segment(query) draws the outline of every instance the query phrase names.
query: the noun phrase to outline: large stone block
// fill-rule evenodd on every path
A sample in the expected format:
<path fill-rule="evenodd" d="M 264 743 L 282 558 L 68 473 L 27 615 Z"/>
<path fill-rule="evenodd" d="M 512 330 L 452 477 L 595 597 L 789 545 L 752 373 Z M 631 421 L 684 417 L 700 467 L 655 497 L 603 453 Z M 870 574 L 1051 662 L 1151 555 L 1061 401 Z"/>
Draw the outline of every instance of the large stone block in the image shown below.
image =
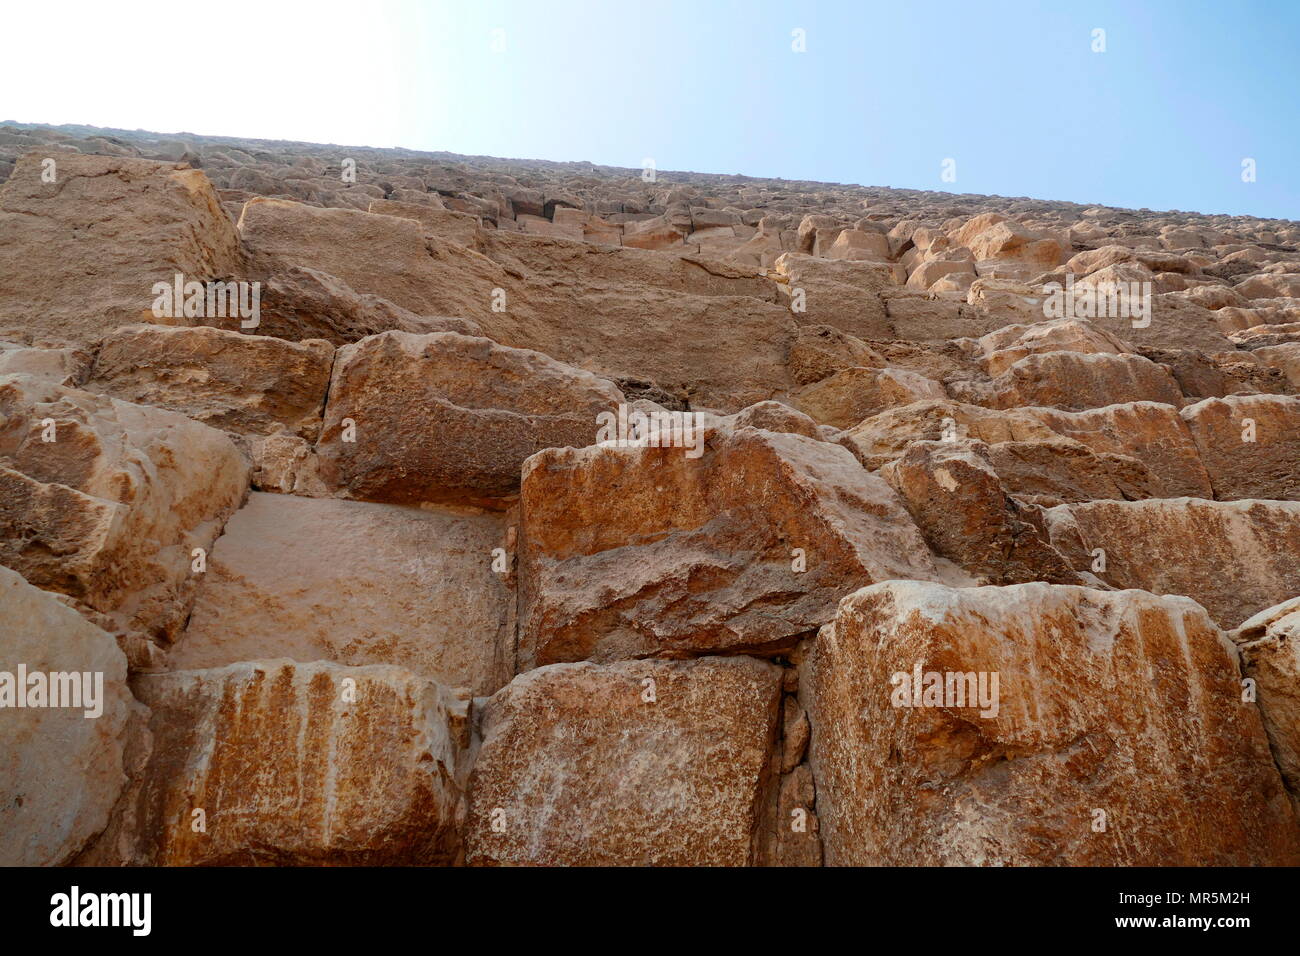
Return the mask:
<path fill-rule="evenodd" d="M 228 516 L 238 508 L 248 488 L 249 467 L 224 433 L 170 411 L 128 403 L 26 376 L 12 375 L 0 379 L 0 560 L 40 587 L 64 593 L 106 617 L 104 623 L 115 630 L 139 632 L 162 641 L 173 639 L 185 620 L 197 576 L 192 570 L 196 548 L 209 549 Z"/>
<path fill-rule="evenodd" d="M 1300 592 L 1300 502 L 1257 500 L 1222 502 L 1180 498 L 1137 501 L 1104 501 L 1063 505 L 1047 510 L 1045 517 L 1052 544 L 1079 571 L 1097 566 L 1097 551 L 1103 551 L 1104 565 L 1095 572 L 1102 581 L 1119 588 L 1138 588 L 1160 594 L 1187 595 L 1202 604 L 1221 627 L 1233 627 L 1246 618 Z"/>
<path fill-rule="evenodd" d="M 129 158 L 36 151 L 23 156 L 0 192 L 0 337 L 41 345 L 90 344 L 116 326 L 150 319 L 156 282 L 172 283 L 178 272 L 189 282 L 232 277 L 244 264 L 238 236 L 204 173 L 185 165 Z M 43 182 L 44 159 L 54 159 L 54 182 Z"/>
<path fill-rule="evenodd" d="M 392 664 L 452 687 L 467 687 L 477 695 L 489 695 L 514 674 L 514 596 L 505 573 L 494 571 L 494 550 L 501 548 L 503 571 L 509 570 L 504 522 L 494 516 L 371 503 L 253 493 L 213 548 L 184 638 L 171 650 L 170 663 L 174 669 L 209 668 L 273 655 L 303 662 L 325 660 L 347 665 Z"/>
<path fill-rule="evenodd" d="M 425 335 L 389 332 L 338 350 L 322 434 L 318 445 L 322 476 L 329 485 L 352 497 L 401 503 L 454 502 L 494 505 L 517 494 L 523 460 L 545 448 L 593 444 L 599 429 L 598 414 L 616 411 L 624 396 L 614 384 L 535 352 L 501 346 L 487 339 L 448 333 Z M 346 419 L 355 423 L 355 441 L 345 441 Z"/>
<path fill-rule="evenodd" d="M 425 865 L 454 863 L 460 857 L 465 809 L 461 755 L 467 738 L 468 706 L 437 684 L 390 665 L 352 668 L 322 662 L 306 664 L 274 660 L 237 663 L 223 668 L 141 675 L 132 682 L 137 696 L 151 708 L 152 753 L 123 796 L 104 835 L 78 862 L 94 865 Z"/>
<path fill-rule="evenodd" d="M 1300 816 L 1300 596 L 1260 612 L 1231 633 L 1241 652 L 1243 673 L 1255 681 L 1259 705 L 1275 761 L 1284 779 L 1294 807 Z"/>
<path fill-rule="evenodd" d="M 127 661 L 111 636 L 87 621 L 53 595 L 26 583 L 18 573 L 0 566 L 0 866 L 58 865 L 67 862 L 107 825 L 110 812 L 127 781 L 124 767 L 129 717 L 135 703 L 126 685 Z"/>
<path fill-rule="evenodd" d="M 310 340 L 296 343 L 261 335 L 249 335 L 207 327 L 174 327 L 138 325 L 117 329 L 104 338 L 85 388 L 128 401 L 172 409 L 211 426 L 243 434 L 264 435 L 283 430 L 313 440 L 318 433 L 335 349 L 326 341 Z"/>
<path fill-rule="evenodd" d="M 822 630 L 804 669 L 800 697 L 809 708 L 812 730 L 810 759 L 817 784 L 817 804 L 827 865 L 1294 865 L 1300 858 L 1300 835 L 1254 703 L 1244 702 L 1234 647 L 1195 602 L 1134 591 L 1113 592 L 1034 583 L 1002 588 L 953 589 L 928 583 L 891 581 L 858 592 L 843 601 L 835 622 Z"/>
<path fill-rule="evenodd" d="M 898 498 L 881 479 L 867 474 L 844 448 L 795 434 L 779 434 L 743 427 L 733 432 L 709 431 L 701 457 L 688 457 L 686 448 L 606 447 L 549 450 L 529 460 L 525 468 L 521 502 L 523 529 L 520 665 L 524 668 L 565 661 L 704 654 L 721 651 L 777 651 L 831 618 L 838 598 L 867 583 L 893 577 L 933 577 L 936 572 L 926 547 Z"/>
<path fill-rule="evenodd" d="M 1260 498 L 1300 500 L 1300 397 L 1280 395 L 1231 395 L 1224 398 L 1211 398 L 1182 409 L 1182 415 L 1195 441 L 1217 500 Z"/>
<path fill-rule="evenodd" d="M 1015 362 L 993 380 L 991 406 L 1001 408 L 1039 405 L 1071 410 L 1091 409 L 1117 403 L 1147 401 L 1181 406 L 1183 396 L 1176 381 L 1166 368 L 1138 355 L 1057 351 L 1029 355 Z"/>
<path fill-rule="evenodd" d="M 1144 401 L 1117 404 L 1076 412 L 1045 408 L 1028 408 L 1017 410 L 1021 414 L 1034 417 L 1058 434 L 1086 445 L 1099 455 L 1123 455 L 1146 464 L 1154 496 L 1213 498 L 1209 477 L 1192 434 L 1176 406 Z"/>
<path fill-rule="evenodd" d="M 519 676 L 486 704 L 481 723 L 483 739 L 472 774 L 468 859 L 470 865 L 738 866 L 754 862 L 779 713 L 781 669 L 749 657 L 676 661 L 628 661 L 605 665 L 586 663 L 550 665 Z"/>

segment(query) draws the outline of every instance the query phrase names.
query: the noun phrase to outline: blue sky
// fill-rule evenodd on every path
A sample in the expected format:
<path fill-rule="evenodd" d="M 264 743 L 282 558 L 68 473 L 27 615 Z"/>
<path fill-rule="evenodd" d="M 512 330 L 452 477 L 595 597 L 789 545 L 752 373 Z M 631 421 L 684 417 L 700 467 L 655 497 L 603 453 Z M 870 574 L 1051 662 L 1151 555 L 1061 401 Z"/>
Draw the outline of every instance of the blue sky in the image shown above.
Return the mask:
<path fill-rule="evenodd" d="M 33 79 L 0 91 L 0 119 L 198 132 L 637 166 L 652 157 L 659 168 L 1058 199 L 1123 206 L 1300 218 L 1300 3 L 823 2 L 791 3 L 702 0 L 647 3 L 582 0 L 286 4 L 232 0 L 219 6 L 92 4 L 59 23 L 49 42 L 19 44 L 9 73 Z M 39 5 L 23 5 L 15 37 L 52 28 Z M 956 182 L 940 180 L 944 159 L 955 160 Z M 1256 162 L 1256 182 L 1241 181 L 1245 157 Z M 795 29 L 805 30 L 806 52 L 792 51 Z M 1105 31 L 1105 52 L 1092 52 L 1097 28 Z M 50 48 L 63 54 L 51 68 Z"/>

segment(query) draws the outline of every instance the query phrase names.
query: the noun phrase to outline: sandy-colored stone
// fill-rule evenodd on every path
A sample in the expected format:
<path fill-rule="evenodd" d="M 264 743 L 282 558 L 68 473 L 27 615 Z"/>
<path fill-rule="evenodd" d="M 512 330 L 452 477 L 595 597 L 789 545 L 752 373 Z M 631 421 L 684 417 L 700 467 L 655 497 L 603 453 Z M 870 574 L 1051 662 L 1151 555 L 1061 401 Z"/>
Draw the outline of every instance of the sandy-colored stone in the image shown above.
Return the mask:
<path fill-rule="evenodd" d="M 1182 404 L 1183 395 L 1172 375 L 1164 367 L 1138 355 L 1058 351 L 1029 355 L 1015 362 L 993 380 L 990 404 L 998 408 L 1038 405 L 1071 410 L 1079 410 L 1126 402 L 1151 401 L 1178 406 Z"/>
<path fill-rule="evenodd" d="M 1180 498 L 1137 501 L 1103 501 L 1058 506 L 1045 512 L 1052 545 L 1079 571 L 1096 567 L 1095 551 L 1104 550 L 1105 568 L 1095 572 L 1099 579 L 1115 587 L 1188 596 L 1202 604 L 1222 627 L 1230 627 L 1261 610 L 1300 592 L 1300 502 L 1255 500 L 1225 502 Z"/>
<path fill-rule="evenodd" d="M 1262 498 L 1300 500 L 1300 397 L 1276 395 L 1231 395 L 1223 398 L 1211 398 L 1184 408 L 1181 413 L 1196 443 L 1201 459 L 1207 470 L 1215 499 L 1223 500 Z"/>
<path fill-rule="evenodd" d="M 1049 543 L 1038 510 L 1011 498 L 997 475 L 988 445 L 973 439 L 913 442 L 901 457 L 884 465 L 879 474 L 900 496 L 932 551 L 954 562 L 982 583 L 1007 584 L 1038 580 L 1078 584 L 1079 577 Z"/>
<path fill-rule="evenodd" d="M 778 720 L 781 681 L 779 668 L 747 657 L 676 661 L 629 661 L 603 665 L 576 663 L 543 667 L 519 676 L 486 704 L 482 720 L 483 741 L 473 772 L 467 861 L 472 865 L 738 866 L 754 859 L 758 822 Z"/>
<path fill-rule="evenodd" d="M 689 459 L 684 448 L 612 447 L 549 450 L 526 462 L 521 500 L 523 531 L 520 668 L 567 661 L 777 650 L 829 619 L 840 596 L 868 582 L 899 576 L 932 578 L 935 573 L 928 551 L 897 497 L 880 479 L 865 473 L 846 449 L 798 435 L 745 429 L 710 432 L 702 457 Z"/>
<path fill-rule="evenodd" d="M 836 621 L 820 631 L 800 689 L 812 722 L 811 756 L 827 865 L 1294 865 L 1300 858 L 1300 835 L 1254 704 L 1243 703 L 1237 660 L 1232 645 L 1195 602 L 1134 591 L 1111 592 L 1033 583 L 1004 588 L 953 589 L 928 583 L 893 581 L 867 588 L 843 600 Z M 916 668 L 924 673 L 985 675 L 986 693 L 996 673 L 999 693 L 982 701 L 921 699 L 922 706 L 899 706 L 902 673 L 910 684 Z"/>
<path fill-rule="evenodd" d="M 937 401 L 931 400 L 912 403 L 885 410 L 867 418 L 839 435 L 838 440 L 852 451 L 867 469 L 874 470 L 901 456 L 913 441 L 971 438 L 989 443 L 1040 439 L 1052 440 L 1054 432 L 1022 409 L 996 410 L 949 400 Z"/>
<path fill-rule="evenodd" d="M 270 660 L 237 663 L 223 668 L 140 675 L 132 683 L 137 696 L 151 709 L 152 752 L 146 765 L 124 794 L 105 833 L 79 862 L 94 865 L 431 865 L 453 863 L 460 857 L 465 813 L 462 755 L 469 706 L 436 683 L 391 666 L 348 668 L 333 664 Z M 201 830 L 194 811 L 203 810 Z"/>
<path fill-rule="evenodd" d="M 112 637 L 60 602 L 58 598 L 25 582 L 18 573 L 0 566 L 0 866 L 43 866 L 64 864 L 107 825 L 110 811 L 127 781 L 123 768 L 129 717 L 135 703 L 126 686 L 127 661 Z M 16 707 L 19 695 L 27 704 L 38 674 L 45 707 Z M 20 667 L 25 667 L 26 685 L 17 684 Z"/>
<path fill-rule="evenodd" d="M 468 246 L 473 244 L 480 231 L 480 219 L 471 214 L 449 210 L 430 205 L 390 200 L 376 200 L 369 203 L 367 211 L 373 214 L 389 215 L 417 221 L 428 235 L 438 236 Z"/>
<path fill-rule="evenodd" d="M 548 447 L 583 446 L 594 443 L 599 429 L 598 414 L 616 411 L 624 396 L 612 383 L 534 352 L 501 346 L 487 339 L 447 333 L 419 336 L 391 331 L 338 350 L 318 452 L 325 483 L 353 497 L 398 503 L 457 502 L 492 505 L 517 493 L 521 465 L 528 456 Z M 355 423 L 355 441 L 344 441 L 345 419 Z"/>
<path fill-rule="evenodd" d="M 799 391 L 796 401 L 801 410 L 820 423 L 845 430 L 888 408 L 923 401 L 943 400 L 949 396 L 940 383 L 911 371 L 895 368 L 849 368 L 829 375 Z"/>
<path fill-rule="evenodd" d="M 116 326 L 150 319 L 156 282 L 172 283 L 177 272 L 190 281 L 228 278 L 240 272 L 243 260 L 238 237 L 204 172 L 183 165 L 128 158 L 37 151 L 23 155 L 0 192 L 0 338 L 41 345 L 90 344 Z M 43 159 L 54 158 L 55 182 L 42 182 Z"/>
<path fill-rule="evenodd" d="M 1056 433 L 1084 444 L 1099 454 L 1131 457 L 1146 465 L 1152 493 L 1155 497 L 1213 497 L 1209 476 L 1201 459 L 1196 442 L 1176 407 L 1155 402 L 1130 402 L 1075 412 L 1044 408 L 1020 408 L 1017 413 L 1037 419 Z"/>
<path fill-rule="evenodd" d="M 239 222 L 239 233 L 251 250 L 256 270 L 268 272 L 282 271 L 286 266 L 299 266 L 338 277 L 356 292 L 374 294 L 417 314 L 429 314 L 439 292 L 439 281 L 425 240 L 423 226 L 414 220 L 347 209 L 324 209 L 278 199 L 255 199 L 246 204 Z"/>
<path fill-rule="evenodd" d="M 800 327 L 790 349 L 790 364 L 794 381 L 800 385 L 808 385 L 826 378 L 842 370 L 853 368 L 882 368 L 887 362 L 860 339 L 831 326 L 813 325 Z"/>
<path fill-rule="evenodd" d="M 992 377 L 998 375 L 1027 355 L 1058 351 L 1119 354 L 1130 351 L 1126 345 L 1110 332 L 1097 328 L 1087 321 L 1066 319 L 1011 327 L 981 337 L 979 344 L 984 353 L 985 368 Z"/>
<path fill-rule="evenodd" d="M 341 279 L 320 271 L 292 265 L 271 274 L 261 285 L 261 297 L 259 333 L 293 341 L 318 338 L 340 346 L 381 332 L 394 330 L 420 334 L 443 331 L 474 335 L 483 334 L 480 325 L 471 319 L 417 314 L 373 293 L 358 293 Z M 205 319 L 205 324 L 237 330 L 237 323 Z"/>
<path fill-rule="evenodd" d="M 184 638 L 171 651 L 172 669 L 210 668 L 261 657 L 284 657 L 303 662 L 324 660 L 346 665 L 392 664 L 451 687 L 467 687 L 476 695 L 490 695 L 514 674 L 514 594 L 509 579 L 513 558 L 499 517 L 382 504 L 255 493 L 229 523 L 213 549 Z"/>
<path fill-rule="evenodd" d="M 209 549 L 227 518 L 239 507 L 249 483 L 249 467 L 224 433 L 170 411 L 132 404 L 16 374 L 0 380 L 0 560 L 38 586 L 63 593 L 107 616 L 115 630 L 136 631 L 163 641 L 173 639 L 184 622 L 196 583 L 193 549 Z"/>
<path fill-rule="evenodd" d="M 105 337 L 84 388 L 139 404 L 171 409 L 210 426 L 244 434 L 260 436 L 284 430 L 311 440 L 318 434 L 335 348 L 323 340 L 307 340 L 296 343 L 261 335 L 250 335 L 207 327 L 173 327 L 138 325 L 119 328 Z"/>
<path fill-rule="evenodd" d="M 1300 816 L 1300 596 L 1263 611 L 1244 622 L 1230 636 L 1239 643 L 1243 673 L 1255 681 L 1255 691 L 1275 761 L 1284 779 L 1296 811 Z"/>

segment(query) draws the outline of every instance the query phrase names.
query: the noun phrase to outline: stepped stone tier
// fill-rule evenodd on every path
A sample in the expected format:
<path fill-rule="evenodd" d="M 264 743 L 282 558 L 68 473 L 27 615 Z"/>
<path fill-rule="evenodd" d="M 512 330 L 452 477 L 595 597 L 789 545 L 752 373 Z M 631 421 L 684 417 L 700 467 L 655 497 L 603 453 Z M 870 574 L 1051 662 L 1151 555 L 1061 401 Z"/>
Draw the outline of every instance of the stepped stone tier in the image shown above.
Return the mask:
<path fill-rule="evenodd" d="M 0 123 L 0 865 L 1296 865 L 1300 846 L 1300 222 L 451 154 Z"/>

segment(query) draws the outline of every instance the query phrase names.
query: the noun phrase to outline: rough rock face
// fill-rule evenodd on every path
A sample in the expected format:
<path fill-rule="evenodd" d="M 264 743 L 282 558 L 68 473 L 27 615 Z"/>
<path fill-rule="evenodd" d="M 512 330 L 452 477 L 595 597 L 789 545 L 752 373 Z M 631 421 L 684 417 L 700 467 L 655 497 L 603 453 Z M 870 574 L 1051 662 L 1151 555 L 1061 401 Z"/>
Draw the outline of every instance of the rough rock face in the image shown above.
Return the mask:
<path fill-rule="evenodd" d="M 974 440 L 957 441 L 915 441 L 901 458 L 884 466 L 880 473 L 902 498 L 930 548 L 938 555 L 953 561 L 970 574 L 989 584 L 1010 584 L 1041 579 L 1058 583 L 1080 583 L 1077 574 L 1050 544 L 1039 512 L 1007 495 L 995 471 L 988 446 Z"/>
<path fill-rule="evenodd" d="M 41 345 L 88 344 L 116 326 L 141 321 L 155 303 L 154 283 L 172 283 L 177 272 L 194 282 L 229 277 L 241 272 L 242 258 L 238 237 L 206 175 L 184 164 L 162 163 L 139 159 L 36 151 L 23 155 L 0 191 L 0 337 Z M 54 182 L 42 181 L 46 158 L 54 160 Z"/>
<path fill-rule="evenodd" d="M 1219 399 L 1212 398 L 1183 409 L 1182 414 L 1194 438 L 1217 500 L 1231 500 L 1253 498 L 1300 500 L 1300 398 L 1280 395 L 1232 396 Z"/>
<path fill-rule="evenodd" d="M 1243 674 L 1256 681 L 1259 706 L 1275 759 L 1285 782 L 1294 807 L 1300 814 L 1300 598 L 1295 598 L 1260 612 L 1230 634 L 1240 647 Z"/>
<path fill-rule="evenodd" d="M 420 337 L 392 331 L 339 350 L 319 450 L 325 482 L 353 497 L 392 502 L 461 501 L 490 505 L 517 493 L 522 461 L 543 448 L 568 445 L 581 447 L 595 442 L 600 414 L 616 411 L 624 396 L 613 384 L 534 352 L 503 347 L 485 339 L 444 332 Z M 347 420 L 355 424 L 355 440 L 347 441 Z"/>
<path fill-rule="evenodd" d="M 127 661 L 110 635 L 88 622 L 53 596 L 28 584 L 16 573 L 0 566 L 0 669 L 0 825 L 0 866 L 58 865 L 66 862 L 106 826 L 111 809 L 127 781 L 124 764 L 129 714 L 137 706 L 126 687 Z M 35 685 L 19 679 L 20 667 L 25 669 L 24 678 L 41 675 Z M 29 706 L 15 710 L 18 694 Z"/>
<path fill-rule="evenodd" d="M 1059 506 L 1045 512 L 1051 543 L 1078 570 L 1094 569 L 1100 580 L 1118 588 L 1139 588 L 1157 593 L 1188 595 L 1202 604 L 1221 627 L 1230 627 L 1300 591 L 1300 502 L 1253 500 L 1222 502 L 1182 498 L 1128 502 L 1104 501 Z M 1098 567 L 1097 549 L 1103 551 L 1104 567 Z"/>
<path fill-rule="evenodd" d="M 353 864 L 723 864 L 796 867 L 846 863 L 1193 864 L 1297 862 L 1295 697 L 1294 608 L 1300 569 L 1300 222 L 792 181 L 485 157 L 9 123 L 0 125 L 0 620 L 0 706 L 10 661 L 101 667 L 111 678 L 104 717 L 58 724 L 56 713 L 0 708 L 0 862 Z M 920 662 L 999 673 L 1000 712 L 890 707 L 888 679 Z M 156 308 L 177 277 L 259 293 L 257 319 L 222 308 Z"/>
<path fill-rule="evenodd" d="M 216 669 L 140 675 L 132 688 L 151 711 L 152 750 L 143 772 L 123 796 L 104 835 L 79 862 L 84 864 L 189 865 L 429 865 L 455 862 L 461 853 L 464 805 L 459 763 L 468 706 L 435 683 L 390 666 L 348 668 L 328 663 L 299 664 L 276 660 L 239 663 Z"/>
<path fill-rule="evenodd" d="M 1181 406 L 1183 397 L 1177 383 L 1168 370 L 1140 356 L 1057 351 L 1029 355 L 1012 364 L 994 380 L 991 405 L 998 408 L 1037 405 L 1073 410 L 1096 408 L 1118 403 L 1149 401 Z"/>
<path fill-rule="evenodd" d="M 107 615 L 113 629 L 135 631 L 166 640 L 173 639 L 183 626 L 194 585 L 194 548 L 209 549 L 228 516 L 238 507 L 248 486 L 248 469 L 232 442 L 222 433 L 171 411 L 106 398 L 27 376 L 0 377 L 0 562 L 24 575 L 33 584 L 68 595 L 89 608 Z"/>
<path fill-rule="evenodd" d="M 210 668 L 267 655 L 303 661 L 326 660 L 348 665 L 392 664 L 451 687 L 467 687 L 476 695 L 488 695 L 507 682 L 514 672 L 514 596 L 505 573 L 493 571 L 494 549 L 500 548 L 505 563 L 506 532 L 499 520 L 487 515 L 459 514 L 402 506 L 255 493 L 230 522 L 212 552 L 183 640 L 171 651 L 170 662 L 174 669 Z"/>
<path fill-rule="evenodd" d="M 881 479 L 865 474 L 845 449 L 801 436 L 742 428 L 732 433 L 709 432 L 699 458 L 682 447 L 597 447 L 547 450 L 526 462 L 521 500 L 522 532 L 520 666 L 526 668 L 567 661 L 694 655 L 723 651 L 777 652 L 831 618 L 838 598 L 865 584 L 898 576 L 932 578 L 936 573 L 928 551 L 899 501 Z"/>
<path fill-rule="evenodd" d="M 947 397 L 942 385 L 914 372 L 891 368 L 849 368 L 835 373 L 801 390 L 797 400 L 801 409 L 817 421 L 838 428 L 848 428 L 887 408 L 927 400 L 941 400 Z"/>
<path fill-rule="evenodd" d="M 675 661 L 628 661 L 604 665 L 581 663 L 546 666 L 521 675 L 486 704 L 482 720 L 483 743 L 473 770 L 467 861 L 471 864 L 733 866 L 750 864 L 756 853 L 758 822 L 778 720 L 781 676 L 776 666 L 743 657 Z"/>
<path fill-rule="evenodd" d="M 141 325 L 119 328 L 104 338 L 85 387 L 131 402 L 169 408 L 210 426 L 246 434 L 264 434 L 284 430 L 310 439 L 317 435 L 334 355 L 333 347 L 320 339 L 293 343 L 277 338 L 202 327 L 186 328 Z"/>
<path fill-rule="evenodd" d="M 1073 412 L 1034 408 L 1024 410 L 1060 435 L 1086 445 L 1098 454 L 1130 456 L 1146 465 L 1154 497 L 1213 497 L 1213 491 L 1199 445 L 1175 406 L 1143 401 L 1110 405 L 1085 411 Z"/>
<path fill-rule="evenodd" d="M 1100 353 L 1121 354 L 1130 351 L 1116 336 L 1083 320 L 1058 320 L 1042 322 L 1026 326 L 1011 326 L 981 337 L 978 343 L 984 353 L 984 364 L 989 374 L 996 376 L 1026 356 L 1052 352 L 1067 351 L 1073 353 L 1096 354 Z"/>
<path fill-rule="evenodd" d="M 1243 703 L 1235 651 L 1195 602 L 1132 591 L 1110 592 L 1033 583 L 1006 588 L 953 589 L 929 583 L 892 581 L 859 591 L 844 600 L 835 621 L 819 632 L 800 695 L 811 702 L 811 754 L 827 865 L 1177 865 L 1294 864 L 1300 857 L 1300 835 L 1254 704 Z"/>
<path fill-rule="evenodd" d="M 345 281 L 326 273 L 296 265 L 275 272 L 262 284 L 258 333 L 293 341 L 318 338 L 340 346 L 381 332 L 394 330 L 416 333 L 451 331 L 474 335 L 481 334 L 481 327 L 471 319 L 418 315 L 374 294 L 355 292 Z M 205 323 L 235 330 L 237 323 L 206 319 Z"/>

